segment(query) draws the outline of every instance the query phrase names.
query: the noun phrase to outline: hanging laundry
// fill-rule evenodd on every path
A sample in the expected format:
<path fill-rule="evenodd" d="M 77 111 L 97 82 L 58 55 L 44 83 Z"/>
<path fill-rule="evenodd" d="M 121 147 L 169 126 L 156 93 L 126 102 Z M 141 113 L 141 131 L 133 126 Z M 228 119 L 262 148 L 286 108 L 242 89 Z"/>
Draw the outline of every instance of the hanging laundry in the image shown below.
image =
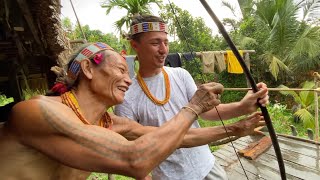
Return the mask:
<path fill-rule="evenodd" d="M 136 57 L 137 56 L 126 56 L 126 61 L 128 66 L 129 72 L 130 79 L 131 77 L 132 79 L 135 75 L 134 65 L 134 61 Z"/>
<path fill-rule="evenodd" d="M 188 53 L 183 53 L 182 56 L 186 61 L 189 61 L 194 60 L 195 56 L 196 58 L 196 53 L 195 52 L 192 52 Z"/>
<path fill-rule="evenodd" d="M 239 62 L 234 54 L 231 50 L 227 50 L 227 56 L 226 58 L 228 66 L 227 69 L 229 73 L 240 74 L 244 73 L 243 72 L 243 70 Z M 243 51 L 241 50 L 239 50 L 240 55 L 243 56 Z"/>
<path fill-rule="evenodd" d="M 168 55 L 165 61 L 165 63 L 166 67 L 168 65 L 171 67 L 181 67 L 182 65 L 181 58 L 179 54 L 177 53 L 171 53 L 169 54 Z"/>
<path fill-rule="evenodd" d="M 214 73 L 215 57 L 215 53 L 212 51 L 207 51 L 205 52 L 201 52 L 200 57 L 200 58 L 202 61 L 202 65 L 203 73 Z"/>
<path fill-rule="evenodd" d="M 225 70 L 226 70 L 226 64 L 224 56 L 224 53 L 220 51 L 214 51 L 215 59 L 216 60 L 215 63 L 215 70 L 219 73 L 220 73 Z"/>

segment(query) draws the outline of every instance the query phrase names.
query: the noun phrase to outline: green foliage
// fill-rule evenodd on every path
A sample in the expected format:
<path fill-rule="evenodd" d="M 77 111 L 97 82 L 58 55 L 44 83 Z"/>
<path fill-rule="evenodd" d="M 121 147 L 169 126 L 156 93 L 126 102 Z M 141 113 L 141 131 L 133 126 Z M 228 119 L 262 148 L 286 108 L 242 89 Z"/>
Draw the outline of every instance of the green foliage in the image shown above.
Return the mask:
<path fill-rule="evenodd" d="M 63 18 L 62 21 L 62 26 L 64 30 L 68 32 L 73 30 L 73 25 L 70 19 L 71 18 L 65 17 L 67 18 Z"/>
<path fill-rule="evenodd" d="M 309 7 L 313 6 L 317 7 L 320 2 L 314 1 L 309 1 L 305 0 L 298 3 L 292 0 L 267 0 L 263 1 L 257 1 L 255 4 L 257 8 L 254 14 L 256 19 L 255 23 L 260 25 L 264 28 L 264 32 L 268 32 L 268 37 L 263 39 L 262 45 L 264 45 L 265 49 L 259 59 L 266 63 L 270 72 L 276 80 L 284 81 L 293 71 L 293 74 L 301 74 L 301 70 L 309 70 L 319 66 L 320 63 L 319 58 L 320 53 L 319 44 L 320 37 L 319 32 L 319 27 L 315 27 L 312 25 L 307 24 L 303 21 L 299 21 L 297 14 L 300 9 L 305 9 L 305 5 Z M 316 8 L 309 8 L 311 14 L 317 13 Z M 254 39 L 261 39 L 257 35 Z"/>
<path fill-rule="evenodd" d="M 306 138 L 307 137 L 306 128 L 302 125 L 304 124 L 294 122 L 294 116 L 290 109 L 287 109 L 287 106 L 283 104 L 277 103 L 273 103 L 275 104 L 269 104 L 267 108 L 274 127 L 274 128 L 277 133 L 291 135 L 291 132 L 290 125 L 294 125 L 296 128 L 300 137 Z M 200 119 L 199 122 L 200 126 L 203 128 L 205 127 L 222 126 L 222 124 L 220 120 L 216 121 L 209 121 Z M 229 120 L 225 120 L 224 123 L 227 124 L 233 123 L 238 121 L 241 119 L 245 118 L 247 116 L 242 116 L 240 117 L 234 118 Z"/>
<path fill-rule="evenodd" d="M 232 74 L 225 71 L 217 75 L 217 82 L 218 82 L 224 85 L 224 87 L 234 88 L 235 87 L 247 87 L 247 83 L 245 74 Z M 232 102 L 239 101 L 245 96 L 246 92 L 242 91 L 225 91 L 222 93 L 221 100 L 223 103 L 227 103 Z"/>
<path fill-rule="evenodd" d="M 277 133 L 291 135 L 291 132 L 290 125 L 294 125 L 296 128 L 299 137 L 305 138 L 309 137 L 307 135 L 306 129 L 302 123 L 300 123 L 294 122 L 294 116 L 289 108 L 288 110 L 287 107 L 288 106 L 278 103 L 274 103 L 276 104 L 272 104 L 268 105 L 268 111 L 273 124 L 273 126 L 275 130 Z"/>
<path fill-rule="evenodd" d="M 165 5 L 163 9 L 160 11 L 160 15 L 164 20 L 168 22 L 169 30 L 170 35 L 173 35 L 176 40 L 170 43 L 170 52 L 196 52 L 205 51 L 220 50 L 221 41 L 221 37 L 212 37 L 212 32 L 210 28 L 206 26 L 202 18 L 193 18 L 189 12 L 178 7 L 174 4 L 172 4 L 172 9 L 170 5 Z M 198 83 L 203 83 L 213 79 L 215 75 L 209 74 L 202 74 L 202 63 L 199 58 L 195 58 L 195 60 L 189 61 L 184 61 L 183 67 L 188 70 L 194 79 Z"/>
<path fill-rule="evenodd" d="M 86 36 L 88 42 L 102 42 L 106 43 L 112 47 L 117 51 L 120 52 L 122 48 L 122 44 L 120 43 L 119 43 L 118 39 L 114 34 L 110 33 L 104 34 L 99 30 L 91 30 L 89 26 L 87 25 L 86 25 L 81 28 Z M 82 38 L 82 34 L 79 27 L 76 27 L 74 31 L 74 38 L 76 39 L 80 39 Z"/>
<path fill-rule="evenodd" d="M 277 133 L 286 134 L 290 134 L 291 130 L 290 129 L 290 125 L 292 124 L 291 120 L 293 119 L 293 116 L 290 110 L 287 109 L 287 106 L 279 103 L 276 103 L 268 106 L 268 111 L 273 124 L 274 128 Z"/>
<path fill-rule="evenodd" d="M 288 95 L 292 97 L 297 104 L 299 108 L 293 115 L 298 117 L 302 120 L 303 124 L 306 128 L 314 128 L 314 115 L 313 117 L 314 111 L 314 103 L 315 99 L 313 91 L 299 91 L 301 92 L 297 93 L 294 91 L 280 91 L 281 94 Z M 302 84 L 302 88 L 305 89 L 311 89 L 315 86 L 314 82 L 307 81 Z M 282 85 L 278 88 L 290 89 L 286 86 Z M 320 97 L 317 101 L 319 102 Z"/>
<path fill-rule="evenodd" d="M 13 97 L 11 97 L 7 98 L 6 95 L 2 94 L 0 94 L 0 106 L 5 106 L 5 105 L 10 103 L 13 102 L 14 102 L 14 101 Z"/>
<path fill-rule="evenodd" d="M 33 96 L 40 95 L 45 95 L 46 91 L 47 90 L 35 89 L 37 90 L 25 89 L 27 90 L 23 90 L 22 93 L 25 101 L 26 100 L 27 100 L 33 97 Z"/>
<path fill-rule="evenodd" d="M 113 48 L 118 52 L 120 52 L 123 48 L 124 46 L 127 50 L 128 44 L 129 43 L 125 40 L 121 39 L 119 43 L 119 41 L 117 37 L 113 33 L 109 33 L 105 34 L 99 30 L 91 30 L 89 26 L 87 25 L 81 27 L 83 32 L 84 33 L 86 37 L 88 42 L 103 42 L 109 45 Z M 81 31 L 79 27 L 78 26 L 74 27 L 71 22 L 69 18 L 65 18 L 61 21 L 63 22 L 63 27 L 66 32 L 68 38 L 72 40 L 77 39 L 83 39 L 83 36 Z"/>
<path fill-rule="evenodd" d="M 256 54 L 250 54 L 251 58 L 251 70 L 257 80 L 266 82 L 269 86 L 272 85 L 277 86 L 281 84 L 292 82 L 293 78 L 301 82 L 300 77 L 303 77 L 307 71 L 317 71 L 320 67 L 320 48 L 320 36 L 319 25 L 316 20 L 319 14 L 320 1 L 314 1 L 304 0 L 300 1 L 288 0 L 266 0 L 262 1 L 242 0 L 237 2 L 239 3 L 243 18 L 240 22 L 240 25 L 230 32 L 231 37 L 239 48 L 246 49 L 252 49 L 256 50 Z M 305 17 L 299 19 L 298 12 L 300 12 L 303 10 Z"/>
<path fill-rule="evenodd" d="M 204 20 L 199 17 L 192 17 L 189 12 L 180 8 L 173 4 L 172 5 L 172 9 L 170 5 L 165 5 L 163 9 L 160 12 L 160 16 L 166 21 L 168 21 L 168 27 L 175 27 L 169 32 L 173 33 L 169 35 L 177 35 L 181 50 L 186 52 L 195 51 L 193 52 L 200 51 L 204 51 L 218 49 L 220 44 L 217 43 L 215 38 L 212 38 L 212 32 L 210 28 L 206 26 Z"/>
<path fill-rule="evenodd" d="M 142 0 L 144 1 L 138 0 L 106 0 L 102 3 L 101 7 L 106 9 L 106 15 L 108 15 L 111 11 L 113 9 L 117 7 L 118 8 L 123 9 L 127 11 L 126 15 L 125 15 L 115 22 L 115 27 L 120 31 L 118 32 L 122 32 L 122 27 L 124 26 L 129 27 L 132 17 L 137 14 L 152 14 L 150 5 L 152 4 L 156 4 L 157 6 L 161 8 L 162 6 L 162 0 Z"/>

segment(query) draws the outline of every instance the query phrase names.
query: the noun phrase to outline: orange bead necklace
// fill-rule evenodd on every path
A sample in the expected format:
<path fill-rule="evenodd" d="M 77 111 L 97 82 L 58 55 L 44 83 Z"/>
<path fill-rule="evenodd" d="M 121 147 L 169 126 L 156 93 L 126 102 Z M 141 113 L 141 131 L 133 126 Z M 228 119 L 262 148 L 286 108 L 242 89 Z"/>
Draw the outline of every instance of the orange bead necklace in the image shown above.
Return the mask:
<path fill-rule="evenodd" d="M 85 119 L 81 112 L 80 107 L 76 98 L 73 92 L 71 91 L 67 91 L 67 92 L 61 95 L 62 100 L 62 104 L 63 102 L 65 104 L 72 109 L 81 121 L 85 124 L 86 124 L 90 125 L 91 123 Z M 110 116 L 107 112 L 105 112 L 99 122 L 99 126 L 104 127 L 110 129 L 111 129 L 113 122 Z"/>
<path fill-rule="evenodd" d="M 137 75 L 137 80 L 139 84 L 143 91 L 150 100 L 156 104 L 160 106 L 165 104 L 169 101 L 170 97 L 170 81 L 168 75 L 164 69 L 165 68 L 162 68 L 162 72 L 164 77 L 165 87 L 166 95 L 164 100 L 159 100 L 155 97 L 152 95 L 143 79 L 140 74 L 139 72 Z"/>

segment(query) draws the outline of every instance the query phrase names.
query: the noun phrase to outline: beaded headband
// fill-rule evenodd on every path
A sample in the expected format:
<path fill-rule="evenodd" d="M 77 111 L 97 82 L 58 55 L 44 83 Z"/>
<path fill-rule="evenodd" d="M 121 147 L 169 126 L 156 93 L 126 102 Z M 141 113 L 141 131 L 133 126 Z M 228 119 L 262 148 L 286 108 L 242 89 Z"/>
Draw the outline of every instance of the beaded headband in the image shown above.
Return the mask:
<path fill-rule="evenodd" d="M 105 50 L 114 50 L 110 46 L 104 43 L 98 42 L 93 44 L 92 44 L 83 49 L 76 57 L 71 64 L 68 70 L 68 76 L 73 80 L 75 80 L 77 77 L 80 71 L 80 62 L 85 59 L 89 59 L 93 57 L 93 55 Z M 101 57 L 100 55 L 99 57 Z"/>
<path fill-rule="evenodd" d="M 141 23 L 135 24 L 130 27 L 131 36 L 135 34 L 141 33 L 143 32 L 158 31 L 168 33 L 168 27 L 165 23 L 161 22 L 143 22 Z"/>

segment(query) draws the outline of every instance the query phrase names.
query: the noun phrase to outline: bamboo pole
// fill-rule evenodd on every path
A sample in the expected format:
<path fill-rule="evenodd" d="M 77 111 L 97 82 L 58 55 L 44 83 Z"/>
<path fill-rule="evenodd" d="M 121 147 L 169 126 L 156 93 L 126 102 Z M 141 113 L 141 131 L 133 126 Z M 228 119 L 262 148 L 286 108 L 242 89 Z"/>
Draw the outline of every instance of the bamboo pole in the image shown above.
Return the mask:
<path fill-rule="evenodd" d="M 77 14 L 73 5 L 72 0 L 70 0 L 71 5 L 77 21 L 77 23 L 82 34 L 85 41 L 87 42 L 87 39 L 85 34 L 84 31 L 83 31 L 79 20 Z"/>
<path fill-rule="evenodd" d="M 318 92 L 320 91 L 314 91 L 315 105 L 315 141 L 318 142 L 319 140 L 319 117 L 318 110 L 319 112 L 318 108 L 319 110 L 318 101 Z M 315 89 L 318 89 L 318 82 L 320 81 L 320 77 L 318 73 L 319 72 L 314 72 L 314 77 Z"/>
<path fill-rule="evenodd" d="M 320 88 L 312 89 L 308 89 L 292 88 L 288 89 L 280 88 L 268 88 L 268 91 L 309 91 L 320 92 Z M 247 91 L 252 89 L 250 88 L 224 88 L 224 90 L 231 91 Z"/>

